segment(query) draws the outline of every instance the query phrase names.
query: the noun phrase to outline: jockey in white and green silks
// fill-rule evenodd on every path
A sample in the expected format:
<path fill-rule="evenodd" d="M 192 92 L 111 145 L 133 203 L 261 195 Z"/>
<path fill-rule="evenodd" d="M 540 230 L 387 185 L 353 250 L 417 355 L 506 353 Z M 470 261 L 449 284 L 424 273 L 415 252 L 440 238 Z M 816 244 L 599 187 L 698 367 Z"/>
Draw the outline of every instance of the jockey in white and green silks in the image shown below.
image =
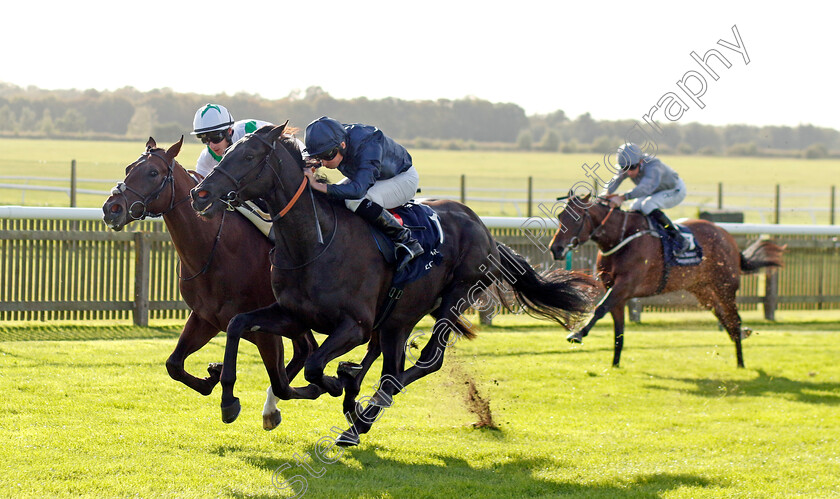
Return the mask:
<path fill-rule="evenodd" d="M 199 155 L 195 168 L 196 172 L 203 177 L 207 176 L 220 161 L 226 149 L 247 134 L 252 133 L 264 126 L 273 124 L 268 122 L 254 119 L 235 121 L 230 113 L 224 106 L 208 103 L 197 110 L 194 119 L 194 129 L 193 133 L 206 147 Z M 238 211 L 251 221 L 258 229 L 271 239 L 271 222 L 266 222 L 267 214 L 251 201 L 245 203 L 250 209 L 239 207 Z M 304 149 L 304 144 L 298 140 L 300 151 Z M 264 212 L 258 215 L 255 211 Z"/>
<path fill-rule="evenodd" d="M 197 136 L 207 147 L 201 152 L 196 164 L 195 171 L 201 175 L 206 177 L 215 166 L 219 164 L 223 154 L 228 147 L 248 133 L 252 133 L 261 127 L 273 124 L 268 122 L 254 119 L 234 121 L 232 115 L 224 106 L 208 103 L 197 110 L 194 119 L 194 130 L 192 134 Z"/>

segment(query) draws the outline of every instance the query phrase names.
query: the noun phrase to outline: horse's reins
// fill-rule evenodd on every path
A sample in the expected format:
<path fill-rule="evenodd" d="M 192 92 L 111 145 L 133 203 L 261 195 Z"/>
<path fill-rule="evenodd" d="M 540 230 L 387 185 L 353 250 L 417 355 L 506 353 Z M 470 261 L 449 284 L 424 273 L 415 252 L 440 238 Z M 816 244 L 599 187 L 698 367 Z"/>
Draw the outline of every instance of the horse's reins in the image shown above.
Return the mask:
<path fill-rule="evenodd" d="M 230 191 L 222 200 L 232 209 L 230 202 L 238 197 L 238 191 L 244 185 L 242 180 L 254 170 L 260 168 L 259 174 L 250 182 L 258 180 L 262 174 L 262 170 L 268 165 L 279 185 L 281 190 L 285 190 L 279 171 L 282 166 L 282 159 L 276 155 L 276 143 L 270 143 L 261 136 L 254 134 L 246 134 L 246 138 L 255 138 L 268 147 L 269 151 L 260 163 L 251 168 L 238 178 L 223 169 L 217 168 L 212 171 L 218 171 L 225 175 L 234 185 L 235 189 Z M 271 218 L 270 222 L 277 222 L 287 214 L 294 207 L 308 185 L 312 204 L 319 244 L 324 244 L 323 237 L 311 187 L 305 174 L 295 193 L 283 209 Z M 273 255 L 274 249 L 271 250 L 272 265 L 280 270 L 295 270 L 307 266 L 322 256 L 328 250 L 335 238 L 337 231 L 337 217 L 333 206 L 334 227 L 330 239 L 319 254 L 303 264 L 288 268 L 275 265 Z M 273 156 L 276 161 L 276 166 L 269 160 Z"/>
<path fill-rule="evenodd" d="M 189 277 L 185 278 L 181 276 L 180 268 L 181 264 L 179 258 L 179 266 L 178 275 L 180 280 L 185 281 L 189 281 L 205 273 L 209 268 L 213 260 L 214 255 L 220 239 L 221 237 L 225 219 L 227 211 L 222 211 L 222 217 L 217 234 L 212 247 L 207 261 L 201 270 L 195 274 Z"/>
<path fill-rule="evenodd" d="M 606 251 L 601 251 L 602 256 L 608 256 L 613 254 L 637 238 L 649 234 L 654 234 L 653 230 L 645 230 L 637 232 L 626 238 L 624 237 L 629 213 L 624 212 L 625 216 L 623 221 L 621 234 L 619 243 L 612 248 Z M 595 233 L 604 226 L 616 208 L 612 205 L 608 213 L 597 227 L 595 225 L 588 208 L 583 209 L 593 228 L 590 232 L 590 237 L 594 240 L 599 236 Z M 582 221 L 579 226 L 576 234 L 565 247 L 566 250 L 574 250 L 579 246 L 580 242 L 579 238 L 586 221 Z"/>

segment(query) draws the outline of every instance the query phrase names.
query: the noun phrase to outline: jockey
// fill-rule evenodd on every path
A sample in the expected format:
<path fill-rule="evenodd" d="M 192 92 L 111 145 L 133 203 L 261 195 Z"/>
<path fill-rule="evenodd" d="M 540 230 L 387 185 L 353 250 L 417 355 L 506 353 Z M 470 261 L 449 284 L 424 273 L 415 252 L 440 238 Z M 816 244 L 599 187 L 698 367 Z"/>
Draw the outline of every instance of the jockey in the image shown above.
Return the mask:
<path fill-rule="evenodd" d="M 194 170 L 202 177 L 206 177 L 221 160 L 227 148 L 247 134 L 252 133 L 264 126 L 271 126 L 272 123 L 255 119 L 235 121 L 229 111 L 222 105 L 208 103 L 197 110 L 193 120 L 194 130 L 192 134 L 208 146 L 200 153 Z M 243 203 L 249 207 L 237 207 L 238 211 L 248 219 L 262 232 L 273 241 L 272 224 L 268 219 L 267 210 L 260 198 Z M 298 140 L 299 150 L 304 151 L 304 145 Z"/>
<path fill-rule="evenodd" d="M 208 146 L 199 155 L 195 169 L 201 176 L 206 177 L 215 166 L 219 164 L 226 149 L 246 134 L 251 133 L 264 126 L 273 124 L 258 120 L 242 120 L 234 122 L 232 115 L 224 106 L 208 103 L 197 110 L 194 119 L 194 131 L 191 133 Z"/>
<path fill-rule="evenodd" d="M 632 143 L 627 143 L 618 148 L 617 154 L 620 171 L 613 177 L 607 186 L 606 194 L 611 206 L 616 207 L 626 200 L 634 200 L 630 208 L 650 216 L 664 227 L 678 244 L 675 254 L 680 255 L 689 248 L 690 243 L 670 220 L 661 210 L 675 207 L 686 198 L 686 187 L 684 182 L 675 171 L 657 158 L 642 153 L 639 147 Z M 624 179 L 629 177 L 637 185 L 633 188 L 621 195 L 614 194 Z"/>
<path fill-rule="evenodd" d="M 420 178 L 412 163 L 412 158 L 406 149 L 375 127 L 361 124 L 343 124 L 325 115 L 306 126 L 305 143 L 309 158 L 321 166 L 332 169 L 337 168 L 346 178 L 336 184 L 323 184 L 315 181 L 314 168 L 308 168 L 304 170 L 313 188 L 333 199 L 344 200 L 346 206 L 367 222 L 380 230 L 393 241 L 397 249 L 403 256 L 397 266 L 398 273 L 410 261 L 424 252 L 423 248 L 387 209 L 393 209 L 410 201 L 416 193 Z"/>

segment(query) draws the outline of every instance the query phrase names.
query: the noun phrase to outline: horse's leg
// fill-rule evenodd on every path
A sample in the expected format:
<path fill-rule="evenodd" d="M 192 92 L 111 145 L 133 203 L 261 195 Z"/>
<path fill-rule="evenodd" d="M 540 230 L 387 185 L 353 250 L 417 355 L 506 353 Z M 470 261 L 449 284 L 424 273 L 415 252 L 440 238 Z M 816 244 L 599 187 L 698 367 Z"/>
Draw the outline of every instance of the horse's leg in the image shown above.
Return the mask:
<path fill-rule="evenodd" d="M 724 326 L 735 345 L 737 367 L 741 368 L 745 367 L 743 358 L 742 345 L 742 322 L 737 309 L 735 291 L 728 288 L 718 291 L 719 300 L 715 307 L 715 314 Z"/>
<path fill-rule="evenodd" d="M 352 426 L 336 439 L 336 444 L 342 446 L 355 446 L 360 442 L 359 435 L 368 432 L 375 421 L 379 419 L 383 409 L 391 406 L 395 394 L 402 390 L 404 386 L 400 382 L 398 378 L 404 367 L 404 345 L 412 328 L 405 328 L 401 330 L 380 329 L 380 337 L 379 341 L 383 358 L 382 374 L 378 383 L 376 393 L 369 399 L 366 407 L 362 408 L 361 404 L 353 403 L 353 410 L 362 412 L 356 412 L 355 417 L 351 414 Z"/>
<path fill-rule="evenodd" d="M 192 311 L 180 335 L 175 349 L 166 361 L 166 367 L 170 377 L 183 383 L 194 390 L 206 396 L 210 394 L 215 386 L 219 381 L 220 370 L 213 365 L 208 368 L 209 377 L 202 379 L 196 377 L 186 372 L 184 368 L 184 363 L 187 357 L 203 347 L 220 332 L 217 328 L 199 317 L 196 313 Z"/>
<path fill-rule="evenodd" d="M 737 367 L 744 367 L 741 339 L 741 319 L 737 310 L 735 293 L 731 288 L 718 285 L 712 287 L 704 287 L 690 290 L 698 299 L 701 304 L 712 311 L 726 330 L 735 344 Z"/>
<path fill-rule="evenodd" d="M 340 396 L 343 390 L 342 382 L 336 377 L 324 375 L 324 369 L 327 363 L 351 350 L 369 339 L 368 335 L 354 318 L 346 316 L 339 325 L 327 338 L 315 352 L 306 360 L 304 368 L 304 376 L 306 380 L 320 387 L 334 397 Z"/>
<path fill-rule="evenodd" d="M 407 386 L 417 380 L 440 369 L 443 363 L 445 350 L 450 346 L 449 339 L 451 333 L 461 334 L 461 314 L 470 306 L 470 302 L 466 299 L 470 291 L 469 287 L 462 284 L 454 287 L 442 294 L 442 302 L 433 316 L 437 319 L 433 327 L 431 336 L 414 365 L 404 371 L 399 380 L 402 386 Z M 403 346 L 402 352 L 404 356 L 405 351 Z"/>
<path fill-rule="evenodd" d="M 624 309 L 626 302 L 622 301 L 615 304 L 610 311 L 614 322 L 614 350 L 613 367 L 619 367 L 620 358 L 623 347 L 624 334 L 625 314 Z"/>
<path fill-rule="evenodd" d="M 582 343 L 583 337 L 587 336 L 589 332 L 596 323 L 615 307 L 617 303 L 625 303 L 629 297 L 629 284 L 630 279 L 619 275 L 615 280 L 614 285 L 608 289 L 596 308 L 591 319 L 584 328 L 576 332 L 569 334 L 566 339 L 572 343 Z"/>
<path fill-rule="evenodd" d="M 251 332 L 263 331 L 267 334 L 278 334 L 287 332 L 293 337 L 303 333 L 307 330 L 292 320 L 288 316 L 278 304 L 274 304 L 251 312 L 239 314 L 233 317 L 228 325 L 223 368 L 221 373 L 222 397 L 221 405 L 223 422 L 230 423 L 237 418 L 241 408 L 238 398 L 234 396 L 233 389 L 236 379 L 236 363 L 239 343 L 244 334 Z M 281 361 L 277 363 L 277 370 L 269 369 L 269 376 L 271 380 L 273 393 L 281 398 L 292 398 L 294 393 L 300 398 L 317 398 L 317 387 L 309 391 L 305 389 L 299 391 L 291 388 Z"/>
<path fill-rule="evenodd" d="M 290 329 L 282 332 L 293 336 L 291 340 L 293 344 L 293 357 L 287 366 L 283 367 L 283 349 L 282 338 L 277 331 L 267 328 L 256 332 L 245 332 L 244 337 L 255 344 L 259 350 L 271 382 L 267 390 L 267 395 L 263 410 L 263 426 L 265 430 L 271 430 L 277 427 L 281 421 L 281 414 L 277 404 L 281 398 L 277 394 L 284 395 L 284 399 L 297 398 L 315 398 L 320 394 L 320 390 L 316 393 L 310 393 L 312 389 L 316 389 L 313 384 L 305 389 L 297 389 L 289 386 L 291 381 L 300 370 L 308 356 L 318 347 L 311 332 L 307 329 L 304 334 L 295 335 Z"/>
<path fill-rule="evenodd" d="M 343 383 L 344 389 L 343 411 L 351 423 L 354 422 L 361 409 L 356 401 L 357 396 L 360 392 L 362 381 L 375 360 L 378 358 L 382 351 L 381 344 L 380 345 L 378 334 L 374 334 L 368 344 L 368 349 L 365 356 L 362 361 L 360 368 L 339 365 L 339 377 Z"/>

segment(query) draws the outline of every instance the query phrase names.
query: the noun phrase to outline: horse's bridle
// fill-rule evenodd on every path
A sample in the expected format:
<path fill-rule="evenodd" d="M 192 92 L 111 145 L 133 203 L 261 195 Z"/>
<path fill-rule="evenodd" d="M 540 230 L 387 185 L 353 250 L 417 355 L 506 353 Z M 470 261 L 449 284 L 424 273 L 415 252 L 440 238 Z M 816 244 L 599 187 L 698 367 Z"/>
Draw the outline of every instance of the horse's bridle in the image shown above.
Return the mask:
<path fill-rule="evenodd" d="M 220 168 L 214 168 L 210 175 L 217 171 L 233 183 L 234 188 L 224 195 L 219 197 L 219 200 L 227 205 L 227 210 L 232 210 L 237 206 L 242 204 L 238 192 L 245 186 L 260 179 L 267 165 L 275 177 L 281 190 L 285 190 L 282 180 L 278 171 L 282 166 L 282 159 L 277 155 L 276 148 L 276 143 L 269 142 L 259 135 L 253 134 L 246 134 L 244 138 L 253 138 L 260 141 L 269 148 L 269 152 L 265 156 L 258 164 L 250 168 L 238 178 L 225 170 Z M 277 220 L 285 216 L 298 200 L 308 183 L 308 179 L 305 175 L 303 180 L 292 198 L 282 210 L 272 218 L 272 222 Z M 251 173 L 259 167 L 259 173 L 251 180 L 247 182 L 242 181 L 251 174 Z M 276 168 L 269 159 L 273 156 L 276 161 L 277 165 Z"/>
<path fill-rule="evenodd" d="M 601 223 L 596 226 L 594 220 L 589 212 L 589 207 L 583 208 L 585 218 L 580 223 L 575 234 L 564 247 L 564 251 L 573 251 L 578 248 L 581 243 L 580 236 L 587 220 L 588 220 L 592 228 L 589 232 L 589 238 L 594 239 L 597 237 L 596 232 L 600 229 L 602 229 L 604 225 L 608 220 L 616 208 L 611 206 L 608 213 L 601 222 Z"/>
<path fill-rule="evenodd" d="M 174 160 L 168 161 L 166 157 L 157 150 L 152 150 L 144 153 L 129 169 L 133 170 L 138 167 L 146 161 L 150 160 L 152 156 L 159 157 L 167 166 L 168 171 L 161 184 L 154 191 L 147 195 L 141 193 L 129 186 L 124 182 L 118 182 L 111 192 L 112 195 L 121 195 L 126 204 L 127 214 L 132 220 L 143 220 L 147 217 L 156 218 L 165 215 L 171 211 L 179 204 L 188 200 L 189 196 L 175 203 L 175 189 L 173 173 L 174 164 Z M 171 188 L 171 194 L 170 205 L 168 209 L 159 213 L 153 213 L 148 210 L 148 205 L 158 199 L 166 187 L 168 183 Z M 125 192 L 129 192 L 140 198 L 130 204 L 126 196 Z M 134 208 L 139 205 L 143 210 L 139 216 L 134 215 Z"/>

